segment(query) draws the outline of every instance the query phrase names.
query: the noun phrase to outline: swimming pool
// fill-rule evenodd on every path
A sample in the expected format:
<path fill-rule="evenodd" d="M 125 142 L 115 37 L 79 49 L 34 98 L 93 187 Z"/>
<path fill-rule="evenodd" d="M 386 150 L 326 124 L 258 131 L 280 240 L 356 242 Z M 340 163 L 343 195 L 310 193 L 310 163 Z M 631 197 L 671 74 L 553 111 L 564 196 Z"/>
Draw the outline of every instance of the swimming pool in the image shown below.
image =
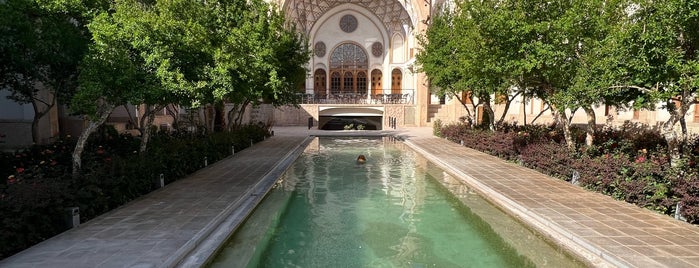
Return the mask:
<path fill-rule="evenodd" d="M 229 240 L 214 260 L 210 262 L 210 267 L 537 267 L 577 267 L 582 265 L 487 202 L 464 185 L 395 139 L 385 138 L 316 138 L 285 174 L 254 212 Z M 359 165 L 355 160 L 359 154 L 366 156 L 367 162 Z"/>

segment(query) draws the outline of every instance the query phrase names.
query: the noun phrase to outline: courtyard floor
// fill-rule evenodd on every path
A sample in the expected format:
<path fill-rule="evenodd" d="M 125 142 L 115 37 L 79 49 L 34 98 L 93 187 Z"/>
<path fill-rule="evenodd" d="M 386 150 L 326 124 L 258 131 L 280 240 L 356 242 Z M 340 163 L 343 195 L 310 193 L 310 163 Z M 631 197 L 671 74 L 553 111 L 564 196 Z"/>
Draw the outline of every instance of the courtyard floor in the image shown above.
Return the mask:
<path fill-rule="evenodd" d="M 389 134 L 402 137 L 410 147 L 483 194 L 486 198 L 556 243 L 584 259 L 589 265 L 599 267 L 699 267 L 699 227 L 585 190 L 565 182 L 433 136 L 431 128 L 412 128 L 378 131 L 339 131 L 333 132 L 310 130 L 300 127 L 276 127 L 274 136 L 154 192 L 8 258 L 0 261 L 0 267 L 197 267 L 203 264 L 231 230 L 235 228 L 255 206 L 271 183 L 290 165 L 309 140 L 309 135 L 382 135 Z"/>

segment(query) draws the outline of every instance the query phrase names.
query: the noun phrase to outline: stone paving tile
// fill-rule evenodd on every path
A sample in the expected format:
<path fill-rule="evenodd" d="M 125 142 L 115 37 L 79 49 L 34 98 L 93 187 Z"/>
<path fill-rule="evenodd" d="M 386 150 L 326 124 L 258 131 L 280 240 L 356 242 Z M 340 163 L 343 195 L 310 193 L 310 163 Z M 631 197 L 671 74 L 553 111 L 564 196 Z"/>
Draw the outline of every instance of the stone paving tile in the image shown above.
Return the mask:
<path fill-rule="evenodd" d="M 177 252 L 186 252 L 185 247 L 201 236 L 203 232 L 234 204 L 258 181 L 291 151 L 302 143 L 305 137 L 297 136 L 273 137 L 245 150 L 239 151 L 233 156 L 212 164 L 186 178 L 174 182 L 145 196 L 41 243 L 4 260 L 0 261 L 0 267 L 162 267 Z"/>
<path fill-rule="evenodd" d="M 431 137 L 416 137 L 406 141 L 410 146 L 483 193 L 534 228 L 558 238 L 557 243 L 582 257 L 586 257 L 592 266 L 647 267 L 699 267 L 699 227 L 599 194 L 590 192 L 566 182 L 552 178 L 512 163 L 506 162 L 493 157 L 442 139 Z"/>

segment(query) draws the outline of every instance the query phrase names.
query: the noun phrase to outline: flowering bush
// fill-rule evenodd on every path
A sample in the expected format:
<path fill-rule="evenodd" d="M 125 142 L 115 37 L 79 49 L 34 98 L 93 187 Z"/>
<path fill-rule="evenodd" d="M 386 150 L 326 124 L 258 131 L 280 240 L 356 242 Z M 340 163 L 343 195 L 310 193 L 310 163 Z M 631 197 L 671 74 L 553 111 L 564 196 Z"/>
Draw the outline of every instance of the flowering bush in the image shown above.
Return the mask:
<path fill-rule="evenodd" d="M 73 144 L 68 137 L 49 145 L 39 145 L 12 153 L 0 153 L 0 178 L 5 178 L 0 185 L 0 215 L 4 215 L 0 227 L 0 259 L 15 253 L 65 230 L 63 208 L 77 206 L 80 210 L 81 221 L 86 221 L 106 212 L 155 189 L 155 180 L 163 173 L 167 183 L 183 177 L 203 167 L 205 157 L 209 164 L 231 155 L 231 145 L 238 151 L 264 139 L 269 134 L 266 128 L 256 125 L 243 126 L 234 133 L 219 132 L 208 135 L 197 133 L 159 133 L 153 136 L 146 153 L 142 155 L 138 153 L 140 140 L 128 135 L 120 135 L 109 127 L 102 128 L 90 138 L 83 154 L 83 165 L 81 175 L 73 179 L 71 173 Z"/>
<path fill-rule="evenodd" d="M 580 186 L 650 209 L 669 215 L 675 214 L 675 205 L 679 202 L 681 206 L 681 213 L 690 223 L 699 223 L 699 177 L 695 160 L 699 154 L 699 138 L 693 138 L 685 148 L 686 155 L 679 165 L 671 167 L 665 149 L 667 144 L 658 131 L 633 124 L 625 124 L 618 129 L 604 128 L 597 130 L 595 142 L 592 146 L 579 148 L 574 154 L 562 143 L 563 135 L 552 126 L 528 126 L 502 125 L 497 132 L 472 129 L 462 124 L 445 125 L 440 131 L 447 140 L 462 143 L 467 146 L 511 161 L 516 161 L 525 166 L 549 175 L 570 181 L 576 171 L 579 178 L 578 182 Z M 573 135 L 579 144 L 583 144 L 585 133 L 579 129 L 574 129 Z"/>

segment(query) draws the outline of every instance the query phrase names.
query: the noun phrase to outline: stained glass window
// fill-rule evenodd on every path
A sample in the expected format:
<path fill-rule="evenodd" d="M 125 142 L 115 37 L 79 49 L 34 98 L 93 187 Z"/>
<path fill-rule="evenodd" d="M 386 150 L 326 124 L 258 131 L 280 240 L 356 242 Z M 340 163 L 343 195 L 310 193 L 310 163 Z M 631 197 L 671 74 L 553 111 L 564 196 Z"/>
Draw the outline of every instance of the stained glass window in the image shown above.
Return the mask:
<path fill-rule="evenodd" d="M 349 43 L 345 43 L 337 47 L 333 52 L 331 56 L 330 63 L 330 68 L 334 69 L 338 68 L 349 69 L 368 69 L 368 61 L 367 56 L 363 49 L 359 46 L 355 44 Z"/>

